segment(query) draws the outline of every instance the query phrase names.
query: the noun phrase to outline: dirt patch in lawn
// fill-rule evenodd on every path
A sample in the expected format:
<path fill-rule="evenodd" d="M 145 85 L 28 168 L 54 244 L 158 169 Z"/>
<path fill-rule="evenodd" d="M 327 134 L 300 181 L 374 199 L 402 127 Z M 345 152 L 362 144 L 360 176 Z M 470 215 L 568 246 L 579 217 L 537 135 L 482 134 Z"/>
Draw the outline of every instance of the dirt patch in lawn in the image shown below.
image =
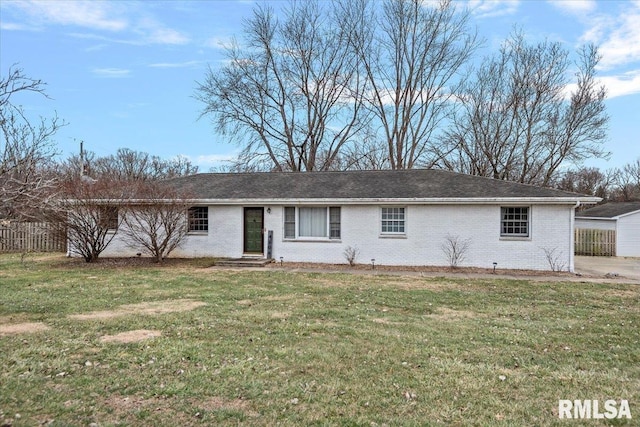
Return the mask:
<path fill-rule="evenodd" d="M 626 298 L 640 298 L 640 291 L 629 290 L 617 289 L 609 289 L 605 292 L 607 296 L 612 296 Z"/>
<path fill-rule="evenodd" d="M 435 313 L 428 315 L 428 317 L 439 320 L 456 320 L 477 318 L 483 316 L 480 314 L 472 311 L 464 310 L 456 310 L 444 307 L 440 307 Z"/>
<path fill-rule="evenodd" d="M 208 411 L 233 410 L 241 412 L 250 417 L 258 417 L 258 413 L 250 409 L 249 402 L 241 399 L 226 399 L 219 397 L 211 397 L 203 399 L 179 399 L 181 405 L 177 405 L 178 401 L 177 398 L 156 397 L 146 398 L 139 396 L 126 396 L 116 395 L 108 398 L 105 404 L 112 409 L 115 415 L 120 419 L 127 416 L 132 417 L 142 410 L 152 411 L 157 413 L 166 414 L 167 417 L 173 420 L 182 420 L 178 424 L 187 425 L 195 423 L 197 419 L 203 416 L 203 414 L 197 413 L 184 413 L 178 414 L 176 408 L 185 404 Z"/>
<path fill-rule="evenodd" d="M 206 410 L 212 411 L 229 409 L 244 412 L 247 416 L 254 417 L 259 416 L 258 413 L 249 409 L 249 404 L 247 401 L 240 399 L 226 399 L 219 397 L 212 397 L 201 402 L 198 402 L 198 406 L 200 406 Z"/>
<path fill-rule="evenodd" d="M 46 331 L 50 329 L 50 327 L 43 323 L 39 322 L 22 322 L 24 323 L 8 324 L 0 324 L 0 336 L 39 332 Z"/>
<path fill-rule="evenodd" d="M 121 306 L 113 310 L 98 311 L 82 314 L 68 315 L 69 318 L 77 320 L 96 320 L 107 319 L 130 315 L 155 315 L 168 313 L 189 311 L 207 304 L 203 302 L 189 299 L 181 299 L 179 300 L 174 300 L 158 301 L 126 305 Z"/>
<path fill-rule="evenodd" d="M 374 323 L 386 325 L 392 325 L 396 326 L 400 325 L 404 325 L 404 323 L 400 322 L 390 321 L 389 319 L 383 318 L 373 318 L 372 320 Z"/>
<path fill-rule="evenodd" d="M 142 329 L 140 330 L 136 330 L 123 332 L 115 335 L 106 335 L 101 337 L 101 341 L 108 343 L 112 342 L 119 343 L 132 343 L 141 341 L 161 336 L 161 331 L 146 330 Z"/>

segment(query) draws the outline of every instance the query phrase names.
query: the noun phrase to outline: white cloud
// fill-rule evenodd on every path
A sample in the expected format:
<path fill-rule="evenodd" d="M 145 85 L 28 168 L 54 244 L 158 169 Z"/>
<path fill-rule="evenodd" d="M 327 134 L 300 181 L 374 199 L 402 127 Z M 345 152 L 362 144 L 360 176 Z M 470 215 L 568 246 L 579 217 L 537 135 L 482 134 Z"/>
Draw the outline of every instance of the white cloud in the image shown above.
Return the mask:
<path fill-rule="evenodd" d="M 175 30 L 167 28 L 159 27 L 150 30 L 147 38 L 148 42 L 155 44 L 159 44 L 182 45 L 187 43 L 190 41 L 189 37 Z"/>
<path fill-rule="evenodd" d="M 154 19 L 149 17 L 143 17 L 136 22 L 134 31 L 142 36 L 148 43 L 155 44 L 160 44 L 181 45 L 189 42 L 189 37 L 179 32 L 179 31 L 168 28 Z"/>
<path fill-rule="evenodd" d="M 194 61 L 189 61 L 177 63 L 159 63 L 149 64 L 149 67 L 156 68 L 182 68 L 195 67 L 206 63 L 206 61 L 192 60 Z"/>
<path fill-rule="evenodd" d="M 108 46 L 107 44 L 103 43 L 101 44 L 99 44 L 87 47 L 85 50 L 87 52 L 99 51 L 102 50 Z"/>
<path fill-rule="evenodd" d="M 596 9 L 597 5 L 595 0 L 546 0 L 555 7 L 567 13 L 580 15 L 594 11 Z"/>
<path fill-rule="evenodd" d="M 127 27 L 127 21 L 121 17 L 114 16 L 114 3 L 98 1 L 84 1 L 80 0 L 68 1 L 45 1 L 25 0 L 23 1 L 9 2 L 5 6 L 15 7 L 28 15 L 31 22 L 37 25 L 51 24 L 68 25 L 72 25 L 96 29 L 112 31 L 121 31 Z"/>
<path fill-rule="evenodd" d="M 608 99 L 635 94 L 640 94 L 640 69 L 620 75 L 599 77 L 599 81 L 607 88 L 607 97 Z"/>
<path fill-rule="evenodd" d="M 0 22 L 0 28 L 1 30 L 10 31 L 27 30 L 30 28 L 26 26 L 21 24 L 14 23 Z"/>
<path fill-rule="evenodd" d="M 616 24 L 611 31 L 600 44 L 600 50 L 603 56 L 602 60 L 600 65 L 605 68 L 636 61 L 640 61 L 640 4 L 638 4 L 634 10 L 630 10 L 619 17 Z"/>
<path fill-rule="evenodd" d="M 520 0 L 468 0 L 468 7 L 475 16 L 480 19 L 515 14 L 517 11 Z"/>
<path fill-rule="evenodd" d="M 120 78 L 129 77 L 131 74 L 131 70 L 126 69 L 112 68 L 96 68 L 91 70 L 96 76 L 104 78 Z"/>
<path fill-rule="evenodd" d="M 233 37 L 211 37 L 204 42 L 204 46 L 207 47 L 217 49 L 225 49 L 230 48 L 236 43 Z"/>
<path fill-rule="evenodd" d="M 553 4 L 572 14 L 583 23 L 586 29 L 580 38 L 580 43 L 592 43 L 598 46 L 602 57 L 598 68 L 609 69 L 618 66 L 640 61 L 640 1 L 630 2 L 608 2 L 602 4 L 601 10 L 596 10 L 595 4 L 591 2 L 555 1 Z M 580 6 L 581 2 L 586 4 Z"/>
<path fill-rule="evenodd" d="M 4 26 L 8 25 L 10 29 L 38 29 L 51 25 L 71 26 L 89 29 L 95 33 L 105 32 L 121 34 L 119 40 L 114 40 L 104 35 L 93 34 L 94 38 L 115 42 L 136 45 L 158 44 L 181 45 L 188 43 L 191 39 L 182 32 L 167 27 L 155 19 L 143 7 L 144 3 L 136 3 L 109 1 L 65 0 L 53 1 L 19 0 L 3 3 L 3 7 L 16 11 L 22 12 L 21 19 L 25 22 L 17 22 L 10 24 L 1 24 Z M 78 33 L 71 33 L 77 36 Z"/>
<path fill-rule="evenodd" d="M 200 155 L 194 158 L 190 156 L 183 156 L 192 160 L 196 165 L 201 166 L 218 166 L 226 162 L 232 161 L 237 159 L 237 154 L 233 153 L 226 154 L 220 154 Z"/>
<path fill-rule="evenodd" d="M 613 75 L 597 77 L 597 84 L 605 86 L 607 93 L 607 99 L 611 99 L 631 95 L 640 94 L 640 69 L 616 75 Z M 573 83 L 566 86 L 564 92 L 567 99 L 569 98 L 571 94 L 577 90 L 577 83 Z"/>

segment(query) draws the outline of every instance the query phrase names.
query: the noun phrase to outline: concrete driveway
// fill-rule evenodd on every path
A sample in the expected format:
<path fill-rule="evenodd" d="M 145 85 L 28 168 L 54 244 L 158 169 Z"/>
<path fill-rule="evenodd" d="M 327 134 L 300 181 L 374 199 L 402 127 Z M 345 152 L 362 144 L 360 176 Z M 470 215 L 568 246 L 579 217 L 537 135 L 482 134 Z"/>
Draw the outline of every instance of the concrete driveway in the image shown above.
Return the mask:
<path fill-rule="evenodd" d="M 610 257 L 601 257 L 575 256 L 575 272 L 585 275 L 600 277 L 621 277 L 636 280 L 640 280 L 640 258 Z"/>

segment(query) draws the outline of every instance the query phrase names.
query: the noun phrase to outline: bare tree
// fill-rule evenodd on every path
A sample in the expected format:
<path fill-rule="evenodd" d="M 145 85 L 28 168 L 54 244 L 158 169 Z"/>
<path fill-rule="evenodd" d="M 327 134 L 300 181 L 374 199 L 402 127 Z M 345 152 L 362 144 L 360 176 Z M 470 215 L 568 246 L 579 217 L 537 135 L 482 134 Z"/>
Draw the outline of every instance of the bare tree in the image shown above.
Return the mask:
<path fill-rule="evenodd" d="M 281 21 L 276 18 L 270 7 L 256 7 L 252 18 L 247 21 L 244 29 L 245 45 L 234 44 L 227 52 L 227 65 L 216 71 L 209 69 L 204 81 L 198 84 L 195 97 L 205 104 L 202 115 L 210 117 L 219 131 L 234 138 L 243 148 L 238 163 L 250 170 L 301 171 L 328 170 L 344 147 L 352 143 L 353 137 L 368 124 L 362 107 L 363 83 L 356 58 L 350 54 L 348 40 L 352 31 L 350 23 L 338 19 L 330 4 L 316 0 L 302 2 L 291 1 L 283 10 Z"/>
<path fill-rule="evenodd" d="M 585 46 L 579 53 L 580 58 L 576 65 L 576 81 L 568 80 L 569 54 L 559 43 L 544 42 L 530 46 L 520 32 L 514 32 L 495 56 L 486 60 L 476 71 L 475 78 L 465 84 L 459 98 L 461 107 L 443 141 L 440 166 L 461 172 L 507 180 L 549 186 L 556 179 L 561 166 L 568 163 L 578 164 L 588 158 L 607 158 L 609 154 L 602 146 L 606 138 L 608 117 L 604 105 L 605 89 L 596 83 L 595 70 L 600 58 L 595 46 Z M 574 90 L 566 94 L 571 83 Z"/>
<path fill-rule="evenodd" d="M 584 167 L 573 170 L 568 170 L 559 175 L 558 180 L 553 185 L 554 188 L 583 194 L 587 194 L 603 198 L 605 201 L 609 198 L 614 189 L 614 185 L 616 178 L 616 170 L 610 170 L 603 172 L 594 167 Z"/>
<path fill-rule="evenodd" d="M 47 97 L 44 87 L 45 82 L 27 77 L 21 68 L 10 67 L 7 77 L 0 77 L 0 191 L 3 195 L 0 199 L 0 217 L 20 218 L 33 216 L 38 212 L 43 200 L 48 197 L 55 184 L 54 177 L 48 173 L 47 165 L 57 153 L 52 138 L 57 131 L 64 123 L 55 116 L 50 119 L 40 118 L 36 120 L 29 118 L 21 106 L 14 102 L 13 97 L 23 94 L 32 93 Z"/>
<path fill-rule="evenodd" d="M 119 148 L 115 154 L 99 157 L 93 151 L 84 151 L 82 160 L 79 155 L 73 155 L 58 164 L 58 172 L 63 180 L 67 180 L 79 175 L 80 171 L 94 179 L 99 179 L 103 177 L 108 180 L 115 179 L 123 181 L 140 181 L 168 179 L 198 173 L 198 168 L 188 158 L 179 156 L 171 159 L 163 159 L 145 152 L 137 151 L 126 148 Z"/>
<path fill-rule="evenodd" d="M 640 200 L 640 158 L 633 162 L 629 163 L 625 165 L 620 169 L 617 170 L 616 179 L 616 188 L 613 197 L 616 201 L 633 201 Z"/>
<path fill-rule="evenodd" d="M 189 159 L 180 156 L 167 160 L 151 154 L 144 152 L 137 151 L 126 148 L 119 148 L 116 154 L 97 158 L 88 164 L 92 173 L 96 175 L 95 177 L 104 176 L 108 176 L 122 180 L 153 180 L 168 179 L 193 174 L 198 172 L 198 167 L 193 165 Z"/>
<path fill-rule="evenodd" d="M 122 219 L 120 204 L 122 200 L 128 198 L 127 187 L 121 182 L 103 179 L 93 182 L 84 181 L 78 176 L 73 180 L 61 183 L 59 187 L 58 196 L 50 201 L 46 208 L 47 219 L 66 228 L 69 252 L 83 257 L 86 262 L 95 262 L 113 239 L 121 225 Z"/>
<path fill-rule="evenodd" d="M 453 105 L 452 101 L 461 77 L 461 70 L 478 46 L 476 35 L 469 27 L 469 13 L 456 10 L 452 1 L 444 0 L 436 4 L 415 0 L 386 0 L 379 9 L 376 2 L 363 0 L 342 2 L 342 12 L 350 21 L 358 23 L 357 32 L 350 37 L 351 46 L 365 70 L 368 86 L 365 94 L 367 107 L 372 111 L 383 134 L 379 139 L 386 148 L 389 165 L 392 169 L 406 169 L 421 165 L 431 166 L 434 162 L 435 148 L 433 144 L 443 121 L 450 115 Z"/>
<path fill-rule="evenodd" d="M 124 226 L 120 230 L 127 245 L 132 248 L 142 248 L 142 251 L 153 257 L 159 264 L 175 249 L 182 243 L 188 232 L 187 214 L 190 204 L 187 198 L 162 183 L 154 183 L 150 182 L 144 183 L 138 182 L 134 192 L 140 196 L 134 196 L 135 202 L 127 205 L 123 213 Z"/>

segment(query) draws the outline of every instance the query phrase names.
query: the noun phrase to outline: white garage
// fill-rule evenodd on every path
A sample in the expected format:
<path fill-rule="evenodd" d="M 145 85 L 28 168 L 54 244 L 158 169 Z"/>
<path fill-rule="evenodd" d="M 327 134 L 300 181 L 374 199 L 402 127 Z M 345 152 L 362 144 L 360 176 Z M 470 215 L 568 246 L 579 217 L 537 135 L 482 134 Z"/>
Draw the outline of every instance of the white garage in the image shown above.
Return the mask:
<path fill-rule="evenodd" d="M 615 232 L 615 252 L 616 256 L 629 257 L 640 257 L 640 202 L 620 202 L 618 203 L 608 203 L 588 209 L 584 211 L 576 213 L 575 224 L 575 229 L 604 230 L 611 230 Z"/>

